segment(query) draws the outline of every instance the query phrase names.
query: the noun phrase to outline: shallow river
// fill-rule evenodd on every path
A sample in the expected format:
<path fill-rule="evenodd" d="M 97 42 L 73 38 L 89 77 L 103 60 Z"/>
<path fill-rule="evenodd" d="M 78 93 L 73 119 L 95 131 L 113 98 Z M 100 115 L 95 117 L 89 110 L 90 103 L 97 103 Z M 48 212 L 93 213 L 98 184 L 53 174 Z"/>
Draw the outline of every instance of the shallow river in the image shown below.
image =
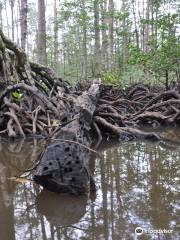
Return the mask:
<path fill-rule="evenodd" d="M 84 196 L 78 197 L 67 196 L 46 192 L 30 181 L 15 182 L 11 178 L 20 174 L 21 170 L 29 168 L 40 152 L 42 147 L 42 141 L 32 140 L 20 141 L 12 143 L 3 141 L 0 144 L 0 240 L 41 240 L 54 239 L 91 240 L 161 239 L 180 239 L 180 130 L 173 131 L 169 129 L 165 134 L 174 142 L 154 144 L 147 142 L 135 142 L 109 146 L 110 144 L 99 151 L 99 155 L 91 159 L 91 167 L 96 182 L 97 188 L 96 194 L 91 194 L 88 198 Z M 137 227 L 141 227 L 143 234 L 139 236 L 134 232 Z M 158 229 L 160 233 L 155 233 Z M 167 233 L 160 232 L 166 230 Z"/>

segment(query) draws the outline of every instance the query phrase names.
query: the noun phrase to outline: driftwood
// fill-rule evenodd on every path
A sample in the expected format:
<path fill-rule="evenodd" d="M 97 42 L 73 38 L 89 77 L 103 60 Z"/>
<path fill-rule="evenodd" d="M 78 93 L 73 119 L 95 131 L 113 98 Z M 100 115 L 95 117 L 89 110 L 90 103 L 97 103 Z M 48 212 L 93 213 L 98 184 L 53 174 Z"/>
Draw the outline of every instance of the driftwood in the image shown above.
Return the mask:
<path fill-rule="evenodd" d="M 88 192 L 90 187 L 93 183 L 90 184 L 91 178 L 89 171 L 89 161 L 91 152 L 89 148 L 92 142 L 89 134 L 91 127 L 93 116 L 96 106 L 97 101 L 99 96 L 99 83 L 94 83 L 87 92 L 85 92 L 77 98 L 68 121 L 74 120 L 65 126 L 56 131 L 51 138 L 46 149 L 45 150 L 36 169 L 33 174 L 35 181 L 47 189 L 51 191 L 68 193 L 72 194 L 77 195 Z"/>

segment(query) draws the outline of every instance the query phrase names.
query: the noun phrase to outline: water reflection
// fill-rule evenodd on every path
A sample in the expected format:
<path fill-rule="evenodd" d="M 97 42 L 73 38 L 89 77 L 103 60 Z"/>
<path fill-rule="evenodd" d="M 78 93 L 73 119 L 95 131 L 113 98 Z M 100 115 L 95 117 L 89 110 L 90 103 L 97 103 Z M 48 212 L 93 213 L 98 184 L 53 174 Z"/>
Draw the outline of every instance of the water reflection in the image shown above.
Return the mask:
<path fill-rule="evenodd" d="M 17 176 L 22 173 L 20 170 L 27 168 L 39 153 L 40 151 L 41 141 L 38 146 L 37 140 L 29 141 L 24 142 L 24 140 L 20 140 L 18 141 L 1 141 L 0 146 L 0 239 L 5 240 L 11 240 L 15 239 L 16 215 L 17 207 L 15 203 L 15 198 L 17 183 L 8 179 L 13 176 Z M 20 196 L 24 197 L 25 192 L 21 193 L 17 192 Z"/>
<path fill-rule="evenodd" d="M 96 158 L 94 170 L 95 180 L 98 186 L 96 198 L 87 199 L 84 195 L 78 198 L 50 193 L 41 189 L 32 182 L 20 184 L 9 180 L 9 177 L 17 175 L 20 169 L 24 169 L 30 166 L 32 161 L 37 158 L 42 146 L 42 142 L 27 142 L 1 143 L 0 150 L 0 239 L 4 240 L 49 239 L 97 240 L 142 239 L 180 239 L 180 207 L 179 203 L 180 169 L 180 149 L 178 145 L 161 143 L 157 145 L 144 142 L 128 143 L 101 151 L 101 157 Z M 139 238 L 134 234 L 134 230 L 138 225 L 147 230 L 158 229 L 169 229 L 173 230 L 173 234 L 144 234 Z"/>
<path fill-rule="evenodd" d="M 44 190 L 40 192 L 41 193 L 37 196 L 36 201 L 37 210 L 40 214 L 44 215 L 50 224 L 56 226 L 68 226 L 79 222 L 79 220 L 83 217 L 86 212 L 87 198 L 87 196 L 80 196 L 78 197 L 74 196 L 70 196 L 59 194 L 51 193 L 45 190 Z"/>

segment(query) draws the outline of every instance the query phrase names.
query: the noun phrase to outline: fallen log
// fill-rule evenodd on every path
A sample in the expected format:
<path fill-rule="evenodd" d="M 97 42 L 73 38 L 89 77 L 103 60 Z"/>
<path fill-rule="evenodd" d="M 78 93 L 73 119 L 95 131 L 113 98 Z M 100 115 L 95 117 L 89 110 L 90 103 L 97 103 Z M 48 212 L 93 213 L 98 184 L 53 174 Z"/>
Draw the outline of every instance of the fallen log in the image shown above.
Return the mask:
<path fill-rule="evenodd" d="M 67 121 L 74 119 L 74 121 L 72 121 L 65 126 L 57 130 L 53 135 L 48 143 L 48 145 L 42 155 L 40 161 L 33 174 L 35 182 L 41 185 L 45 188 L 51 191 L 56 192 L 60 192 L 77 195 L 86 193 L 90 190 L 90 185 L 93 186 L 88 166 L 91 153 L 89 148 L 92 142 L 90 136 L 91 125 L 93 118 L 93 114 L 96 108 L 96 103 L 98 99 L 99 95 L 99 83 L 95 82 L 92 85 L 89 90 L 77 98 L 70 117 Z"/>

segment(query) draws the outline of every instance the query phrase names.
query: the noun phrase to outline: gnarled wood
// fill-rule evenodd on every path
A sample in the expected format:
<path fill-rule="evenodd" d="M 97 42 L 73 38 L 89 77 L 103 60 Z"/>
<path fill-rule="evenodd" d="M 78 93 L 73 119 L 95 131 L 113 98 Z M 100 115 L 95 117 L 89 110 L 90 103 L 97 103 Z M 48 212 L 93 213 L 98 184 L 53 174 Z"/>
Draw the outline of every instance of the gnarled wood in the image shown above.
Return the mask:
<path fill-rule="evenodd" d="M 98 99 L 99 95 L 99 83 L 94 83 L 87 92 L 85 92 L 77 98 L 75 105 L 72 110 L 72 112 L 69 120 L 73 118 L 76 119 L 55 132 L 53 136 L 43 154 L 39 164 L 34 172 L 34 180 L 45 188 L 51 191 L 68 193 L 77 195 L 88 192 L 90 187 L 90 181 L 91 179 L 88 166 L 91 153 L 87 147 L 91 146 L 92 141 L 89 134 L 91 127 L 94 112 L 96 107 L 96 103 Z M 85 144 L 86 148 L 81 144 Z M 58 137 L 60 139 L 58 142 Z"/>

